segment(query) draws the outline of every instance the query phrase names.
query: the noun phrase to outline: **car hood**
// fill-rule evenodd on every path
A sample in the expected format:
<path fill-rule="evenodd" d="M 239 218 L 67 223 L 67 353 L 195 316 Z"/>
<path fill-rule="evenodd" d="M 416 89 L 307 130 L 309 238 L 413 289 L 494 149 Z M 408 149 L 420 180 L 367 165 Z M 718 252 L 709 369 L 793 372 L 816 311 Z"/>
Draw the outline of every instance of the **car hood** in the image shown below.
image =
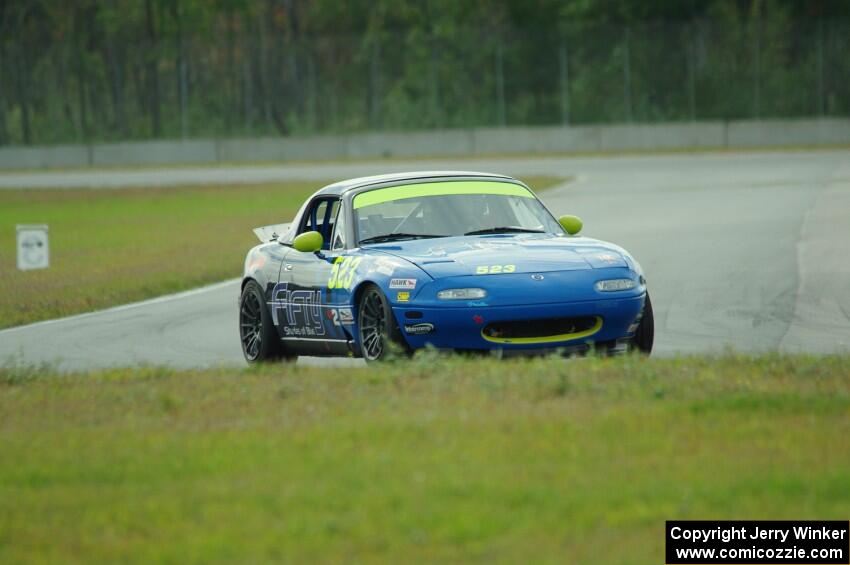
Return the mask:
<path fill-rule="evenodd" d="M 627 254 L 619 247 L 599 240 L 550 234 L 499 234 L 484 236 L 470 236 L 414 240 L 371 246 L 371 249 L 396 256 L 416 265 L 434 278 L 439 278 L 499 272 L 536 273 L 618 267 L 631 267 Z"/>

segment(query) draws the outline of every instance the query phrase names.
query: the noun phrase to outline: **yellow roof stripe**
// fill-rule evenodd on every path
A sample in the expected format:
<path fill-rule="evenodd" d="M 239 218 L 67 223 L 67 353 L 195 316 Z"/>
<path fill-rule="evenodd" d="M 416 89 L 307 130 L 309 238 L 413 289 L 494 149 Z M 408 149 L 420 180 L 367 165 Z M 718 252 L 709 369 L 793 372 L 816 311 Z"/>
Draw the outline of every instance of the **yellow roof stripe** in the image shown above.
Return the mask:
<path fill-rule="evenodd" d="M 395 186 L 371 190 L 355 195 L 352 208 L 357 209 L 390 201 L 427 196 L 460 195 L 467 195 L 486 194 L 516 196 L 528 198 L 534 198 L 533 194 L 526 188 L 520 185 L 506 182 L 486 181 L 445 181 Z"/>

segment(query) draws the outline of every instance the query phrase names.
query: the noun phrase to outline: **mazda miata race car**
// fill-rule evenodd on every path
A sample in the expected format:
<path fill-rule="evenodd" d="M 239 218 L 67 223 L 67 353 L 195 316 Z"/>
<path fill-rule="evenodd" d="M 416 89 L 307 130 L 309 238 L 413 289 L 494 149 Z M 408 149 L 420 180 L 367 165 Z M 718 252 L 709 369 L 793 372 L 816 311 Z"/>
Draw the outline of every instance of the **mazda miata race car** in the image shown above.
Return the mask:
<path fill-rule="evenodd" d="M 506 176 L 468 172 L 420 172 L 353 179 L 329 185 L 308 198 L 292 223 L 254 229 L 262 243 L 247 253 L 239 303 L 239 333 L 245 358 L 250 362 L 278 359 L 293 360 L 299 355 L 354 356 L 374 361 L 426 347 L 463 352 L 532 353 L 548 352 L 581 353 L 593 348 L 609 354 L 634 349 L 648 354 L 652 349 L 654 329 L 652 308 L 642 269 L 627 251 L 615 245 L 577 235 L 583 226 L 576 216 L 555 217 L 524 183 Z"/>

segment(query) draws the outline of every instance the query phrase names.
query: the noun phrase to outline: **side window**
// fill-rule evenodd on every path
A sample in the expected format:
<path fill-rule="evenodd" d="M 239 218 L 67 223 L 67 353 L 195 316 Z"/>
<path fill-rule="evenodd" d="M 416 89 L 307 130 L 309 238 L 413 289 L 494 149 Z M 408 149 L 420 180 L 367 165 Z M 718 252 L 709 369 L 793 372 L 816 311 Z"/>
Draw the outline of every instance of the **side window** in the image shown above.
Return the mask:
<path fill-rule="evenodd" d="M 346 228 L 345 215 L 341 206 L 337 205 L 336 220 L 334 224 L 333 236 L 331 250 L 341 250 L 345 248 L 345 234 Z"/>
<path fill-rule="evenodd" d="M 339 208 L 339 199 L 323 199 L 317 201 L 311 205 L 304 217 L 299 234 L 310 231 L 316 231 L 322 234 L 324 242 L 323 249 L 330 249 L 331 237 L 333 230 L 335 217 Z"/>
<path fill-rule="evenodd" d="M 299 234 L 310 231 L 321 231 L 320 227 L 323 222 L 327 207 L 327 200 L 320 200 L 313 204 L 308 210 L 303 221 Z"/>

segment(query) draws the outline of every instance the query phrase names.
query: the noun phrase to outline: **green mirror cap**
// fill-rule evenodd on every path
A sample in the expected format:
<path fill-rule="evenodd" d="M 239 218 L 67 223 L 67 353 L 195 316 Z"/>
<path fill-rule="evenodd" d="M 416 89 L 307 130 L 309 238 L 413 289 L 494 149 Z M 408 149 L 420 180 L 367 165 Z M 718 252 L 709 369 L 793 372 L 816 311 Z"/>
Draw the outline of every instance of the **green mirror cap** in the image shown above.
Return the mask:
<path fill-rule="evenodd" d="M 560 223 L 567 233 L 571 235 L 575 235 L 579 233 L 583 226 L 581 219 L 576 216 L 572 215 L 564 215 L 559 218 Z"/>
<path fill-rule="evenodd" d="M 298 235 L 293 241 L 293 248 L 297 250 L 297 251 L 311 253 L 321 250 L 323 243 L 323 237 L 318 231 L 310 231 Z"/>

